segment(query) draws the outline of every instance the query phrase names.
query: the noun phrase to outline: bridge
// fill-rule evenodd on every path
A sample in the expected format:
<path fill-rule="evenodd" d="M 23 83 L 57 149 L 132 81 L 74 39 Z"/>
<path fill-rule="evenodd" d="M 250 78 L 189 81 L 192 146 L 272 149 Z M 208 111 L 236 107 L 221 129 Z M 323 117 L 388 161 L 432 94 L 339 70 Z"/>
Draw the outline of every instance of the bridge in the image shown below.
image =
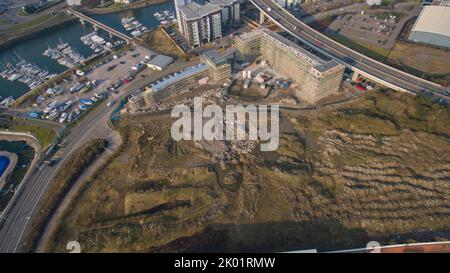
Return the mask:
<path fill-rule="evenodd" d="M 65 12 L 69 15 L 72 15 L 78 17 L 81 23 L 84 24 L 87 22 L 93 25 L 95 30 L 102 29 L 110 34 L 110 36 L 115 36 L 126 41 L 128 43 L 129 43 L 133 42 L 133 38 L 121 32 L 102 23 L 98 21 L 93 19 L 86 15 L 71 8 L 67 8 Z"/>
<path fill-rule="evenodd" d="M 301 21 L 272 0 L 249 0 L 261 11 L 261 16 L 260 21 L 263 22 L 267 18 L 275 23 L 281 28 L 295 37 L 302 42 L 328 57 L 340 62 L 348 68 L 355 72 L 354 77 L 361 75 L 375 82 L 398 91 L 402 91 L 415 94 L 421 94 L 436 99 L 450 99 L 448 91 L 441 85 L 428 81 L 405 72 L 382 63 L 353 50 L 335 41 L 312 28 Z"/>

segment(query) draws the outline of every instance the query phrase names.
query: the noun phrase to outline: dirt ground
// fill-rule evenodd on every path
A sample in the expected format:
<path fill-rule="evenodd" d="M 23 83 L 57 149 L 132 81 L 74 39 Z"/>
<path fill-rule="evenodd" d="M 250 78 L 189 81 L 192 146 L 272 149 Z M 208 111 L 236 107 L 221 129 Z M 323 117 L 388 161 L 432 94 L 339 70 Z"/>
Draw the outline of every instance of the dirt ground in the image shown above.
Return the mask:
<path fill-rule="evenodd" d="M 204 149 L 204 144 L 191 141 L 174 142 L 170 136 L 171 119 L 168 113 L 144 114 L 123 119 L 118 126 L 125 141 L 118 154 L 86 187 L 68 212 L 50 248 L 51 251 L 64 251 L 67 241 L 77 239 L 85 252 L 137 251 L 141 252 L 228 251 L 260 251 L 269 252 L 316 248 L 320 250 L 331 250 L 364 246 L 371 240 L 393 243 L 446 239 L 450 238 L 450 187 L 450 109 L 433 104 L 426 99 L 398 93 L 372 92 L 349 103 L 317 110 L 283 112 L 280 127 L 280 146 L 275 152 L 259 152 L 258 147 L 245 153 L 239 153 L 227 161 L 222 160 L 223 151 L 230 148 L 230 144 L 218 145 L 222 149 Z"/>
<path fill-rule="evenodd" d="M 414 44 L 413 43 L 397 42 L 394 47 L 391 51 L 389 55 L 389 61 L 399 63 L 416 69 L 427 73 L 436 74 L 450 74 L 450 50 L 438 49 L 427 46 Z"/>
<path fill-rule="evenodd" d="M 169 55 L 176 58 L 184 58 L 185 56 L 183 52 L 179 49 L 176 46 L 162 31 L 162 30 L 158 28 L 151 32 L 144 34 L 141 38 L 149 48 L 151 48 L 157 52 L 164 54 Z"/>

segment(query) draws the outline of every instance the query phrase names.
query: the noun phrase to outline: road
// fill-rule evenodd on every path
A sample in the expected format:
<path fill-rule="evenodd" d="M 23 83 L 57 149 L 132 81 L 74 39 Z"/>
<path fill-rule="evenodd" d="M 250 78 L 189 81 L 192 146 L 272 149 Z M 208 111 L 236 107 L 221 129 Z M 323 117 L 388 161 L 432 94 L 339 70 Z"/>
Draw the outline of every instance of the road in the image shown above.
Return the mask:
<path fill-rule="evenodd" d="M 405 91 L 417 94 L 422 94 L 437 99 L 445 98 L 449 99 L 448 95 L 443 87 L 437 84 L 422 79 L 379 62 L 348 48 L 329 38 L 308 26 L 292 15 L 286 10 L 279 7 L 276 3 L 271 0 L 250 0 L 256 7 L 283 29 L 298 38 L 298 39 L 307 43 L 320 52 L 339 61 L 351 69 L 378 82 L 384 82 L 386 86 L 399 90 Z"/>
<path fill-rule="evenodd" d="M 367 6 L 368 5 L 364 2 L 365 3 L 356 3 L 342 7 L 336 8 L 334 9 L 321 12 L 301 18 L 301 21 L 307 24 L 311 23 L 317 20 L 324 19 L 330 16 L 348 13 L 351 12 L 360 12 L 363 8 Z M 298 13 L 292 12 L 297 16 Z"/>
<path fill-rule="evenodd" d="M 71 8 L 67 8 L 66 12 L 71 15 L 73 15 L 77 17 L 82 20 L 86 21 L 90 23 L 96 27 L 100 28 L 110 33 L 111 34 L 116 36 L 124 40 L 128 43 L 132 42 L 133 38 L 119 31 L 100 22 L 80 12 L 76 11 Z"/>
<path fill-rule="evenodd" d="M 7 253 L 20 252 L 24 235 L 31 220 L 40 214 L 36 210 L 38 204 L 56 173 L 59 168 L 61 168 L 73 152 L 89 140 L 93 138 L 102 138 L 106 137 L 111 133 L 111 129 L 107 126 L 107 121 L 115 107 L 107 107 L 106 103 L 102 103 L 88 113 L 71 131 L 66 138 L 62 141 L 63 145 L 61 149 L 61 160 L 53 166 L 42 165 L 36 168 L 32 172 L 28 179 L 22 181 L 21 185 L 5 210 L 2 214 L 0 221 L 0 253 Z M 162 71 L 155 72 L 149 76 L 144 78 L 139 78 L 121 88 L 120 98 L 126 97 L 134 92 L 138 89 L 148 85 L 157 80 L 186 67 L 197 63 L 197 61 L 193 61 L 188 63 L 181 63 L 175 64 Z"/>

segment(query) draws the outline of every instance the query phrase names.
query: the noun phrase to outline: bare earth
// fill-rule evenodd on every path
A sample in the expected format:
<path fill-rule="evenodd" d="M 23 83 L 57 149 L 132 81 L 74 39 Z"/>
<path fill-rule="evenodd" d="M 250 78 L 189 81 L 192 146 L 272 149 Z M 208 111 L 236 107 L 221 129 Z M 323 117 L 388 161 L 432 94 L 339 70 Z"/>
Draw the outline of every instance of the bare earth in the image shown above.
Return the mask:
<path fill-rule="evenodd" d="M 50 251 L 65 251 L 65 246 L 69 240 L 79 240 L 83 252 L 115 252 L 254 251 L 272 252 L 314 248 L 321 250 L 331 250 L 366 246 L 368 241 L 375 239 L 385 243 L 400 243 L 408 241 L 444 240 L 450 238 L 450 110 L 433 104 L 425 99 L 397 93 L 370 93 L 350 103 L 314 111 L 285 112 L 281 122 L 280 146 L 276 152 L 261 153 L 258 146 L 249 153 L 239 153 L 229 163 L 218 160 L 226 151 L 226 142 L 211 143 L 186 141 L 174 142 L 170 136 L 171 119 L 168 114 L 145 114 L 122 120 L 119 126 L 123 141 L 120 151 L 107 167 L 95 176 L 71 205 L 49 247 Z"/>
<path fill-rule="evenodd" d="M 389 55 L 389 60 L 398 63 L 408 66 L 427 73 L 436 74 L 450 74 L 450 50 L 446 50 L 433 48 L 426 46 L 418 45 L 410 43 L 397 42 L 392 50 Z"/>

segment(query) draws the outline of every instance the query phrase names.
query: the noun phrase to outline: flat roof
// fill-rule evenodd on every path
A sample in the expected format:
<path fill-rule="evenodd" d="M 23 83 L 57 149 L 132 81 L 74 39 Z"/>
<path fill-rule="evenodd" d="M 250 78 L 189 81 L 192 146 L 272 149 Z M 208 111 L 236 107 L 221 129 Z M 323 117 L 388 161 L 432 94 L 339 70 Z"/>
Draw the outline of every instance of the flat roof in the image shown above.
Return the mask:
<path fill-rule="evenodd" d="M 152 59 L 147 63 L 150 65 L 151 65 L 159 67 L 164 68 L 170 64 L 171 62 L 172 64 L 173 59 L 172 57 L 164 55 L 158 55 Z"/>
<path fill-rule="evenodd" d="M 211 4 L 212 3 L 207 3 L 204 5 L 200 5 L 195 2 L 192 2 L 188 4 L 183 6 L 179 6 L 179 10 L 183 13 L 187 20 L 190 20 L 199 19 L 208 15 L 214 12 L 218 12 L 222 10 L 219 6 Z"/>
<path fill-rule="evenodd" d="M 178 81 L 192 76 L 207 69 L 207 65 L 205 63 L 201 63 L 201 64 L 196 65 L 175 73 L 168 76 L 163 79 L 152 84 L 150 87 L 152 91 L 157 92 L 165 88 Z"/>
<path fill-rule="evenodd" d="M 296 53 L 296 55 L 309 63 L 314 66 L 319 65 L 321 65 L 328 62 L 324 60 L 313 54 L 302 47 L 284 37 L 277 33 L 267 29 L 261 27 L 260 31 L 270 37 L 282 44 L 290 50 Z"/>
<path fill-rule="evenodd" d="M 210 61 L 214 66 L 220 65 L 224 63 L 226 63 L 226 59 L 221 55 L 220 55 L 218 51 L 214 49 L 207 51 L 202 54 L 202 57 L 207 59 L 207 61 Z"/>
<path fill-rule="evenodd" d="M 446 6 L 424 6 L 416 22 L 413 27 L 412 31 L 434 33 L 444 35 L 450 37 L 450 7 Z"/>
<path fill-rule="evenodd" d="M 222 6 L 227 6 L 232 5 L 238 2 L 238 0 L 207 0 L 212 4 Z"/>
<path fill-rule="evenodd" d="M 236 36 L 239 39 L 244 40 L 244 41 L 249 39 L 253 39 L 258 36 L 259 36 L 259 33 L 255 31 L 251 31 L 249 32 L 245 32 L 240 34 Z"/>

